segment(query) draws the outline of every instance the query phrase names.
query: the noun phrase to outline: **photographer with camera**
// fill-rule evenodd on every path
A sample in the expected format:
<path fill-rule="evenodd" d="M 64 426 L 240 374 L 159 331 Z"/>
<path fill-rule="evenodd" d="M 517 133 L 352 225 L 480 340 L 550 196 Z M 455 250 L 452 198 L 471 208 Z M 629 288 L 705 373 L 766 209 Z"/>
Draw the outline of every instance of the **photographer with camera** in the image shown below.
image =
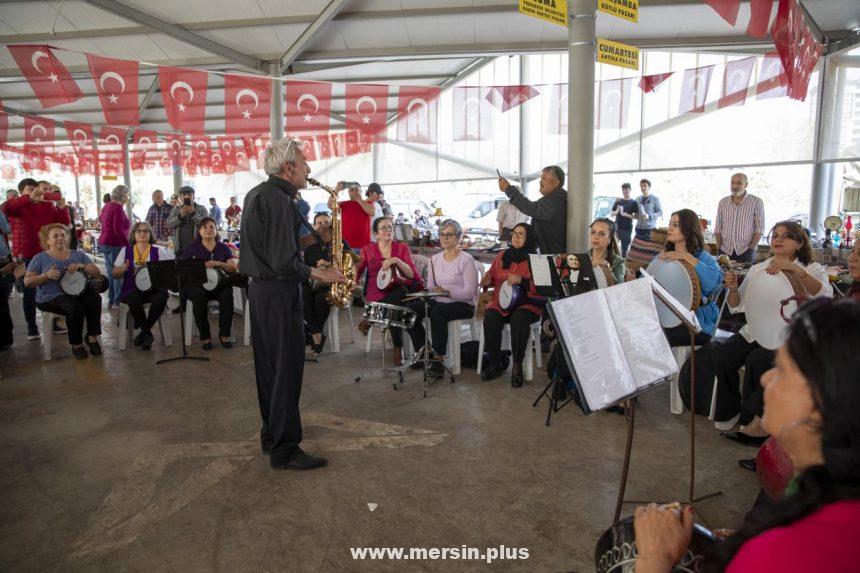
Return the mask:
<path fill-rule="evenodd" d="M 167 226 L 174 231 L 174 250 L 177 255 L 189 246 L 195 239 L 197 226 L 201 220 L 209 216 L 205 206 L 198 204 L 194 201 L 195 191 L 191 186 L 182 186 L 179 191 L 180 204 L 174 207 L 167 221 Z"/>

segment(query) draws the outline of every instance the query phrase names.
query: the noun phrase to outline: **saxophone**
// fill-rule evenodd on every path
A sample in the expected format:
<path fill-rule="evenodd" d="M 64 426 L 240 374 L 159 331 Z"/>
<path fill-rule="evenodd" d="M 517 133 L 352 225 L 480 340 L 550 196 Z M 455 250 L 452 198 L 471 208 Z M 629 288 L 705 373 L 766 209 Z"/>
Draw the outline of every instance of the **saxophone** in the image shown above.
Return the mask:
<path fill-rule="evenodd" d="M 341 209 L 337 201 L 338 191 L 323 185 L 315 179 L 307 178 L 308 183 L 314 186 L 319 187 L 328 192 L 333 200 L 333 205 L 331 213 L 331 233 L 332 265 L 344 275 L 346 281 L 332 283 L 326 298 L 329 304 L 342 308 L 348 306 L 352 297 L 352 292 L 356 284 L 356 261 L 355 256 L 351 251 L 343 252 Z"/>

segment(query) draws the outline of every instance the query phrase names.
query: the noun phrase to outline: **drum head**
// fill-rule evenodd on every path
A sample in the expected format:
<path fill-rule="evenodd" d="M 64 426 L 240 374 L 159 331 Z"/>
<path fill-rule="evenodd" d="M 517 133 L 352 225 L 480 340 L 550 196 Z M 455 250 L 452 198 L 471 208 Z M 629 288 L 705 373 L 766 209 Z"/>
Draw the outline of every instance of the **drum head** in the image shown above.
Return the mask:
<path fill-rule="evenodd" d="M 631 573 L 635 571 L 635 562 L 637 555 L 633 517 L 628 517 L 621 520 L 605 531 L 598 541 L 595 551 L 595 570 L 599 573 Z M 707 535 L 695 528 L 687 549 L 679 562 L 672 568 L 673 572 L 692 572 L 701 570 L 705 552 L 715 544 Z"/>
<path fill-rule="evenodd" d="M 78 271 L 73 273 L 67 272 L 64 275 L 61 280 L 61 287 L 64 292 L 72 296 L 76 296 L 82 293 L 86 285 L 87 281 L 85 274 L 81 271 Z"/>
<path fill-rule="evenodd" d="M 207 281 L 203 284 L 203 288 L 208 291 L 212 291 L 216 289 L 220 281 L 220 275 L 215 268 L 207 268 L 206 271 Z"/>
<path fill-rule="evenodd" d="M 513 301 L 513 289 L 511 284 L 505 281 L 501 286 L 499 290 L 499 303 L 502 308 L 506 310 L 510 307 Z"/>
<path fill-rule="evenodd" d="M 142 267 L 136 272 L 135 277 L 135 285 L 137 289 L 144 292 L 149 291 L 152 287 L 149 271 L 146 267 Z"/>
<path fill-rule="evenodd" d="M 654 259 L 647 267 L 648 273 L 675 298 L 686 308 L 693 309 L 693 288 L 690 276 L 685 267 L 678 261 Z M 655 296 L 655 302 L 661 326 L 665 328 L 671 328 L 681 324 L 681 320 L 661 301 Z"/>
<path fill-rule="evenodd" d="M 390 267 L 384 270 L 380 270 L 376 279 L 377 289 L 384 290 L 388 288 L 392 280 L 393 276 L 393 272 Z"/>
<path fill-rule="evenodd" d="M 787 325 L 780 315 L 781 306 L 779 302 L 794 295 L 795 293 L 788 279 L 781 272 L 774 275 L 761 271 L 747 277 L 745 281 L 744 302 L 745 314 L 750 331 L 756 341 L 763 347 L 770 350 L 776 350 L 784 341 L 787 334 Z M 797 304 L 793 301 L 786 305 L 784 312 L 786 317 L 790 317 L 797 310 Z"/>

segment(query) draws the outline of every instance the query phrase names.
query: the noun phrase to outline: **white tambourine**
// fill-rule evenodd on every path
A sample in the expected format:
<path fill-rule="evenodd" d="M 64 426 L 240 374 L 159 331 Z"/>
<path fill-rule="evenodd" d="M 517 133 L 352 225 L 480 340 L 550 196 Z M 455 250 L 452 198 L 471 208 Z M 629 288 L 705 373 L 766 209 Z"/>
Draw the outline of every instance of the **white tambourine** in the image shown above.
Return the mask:
<path fill-rule="evenodd" d="M 149 270 L 145 265 L 136 271 L 134 278 L 135 287 L 142 292 L 146 292 L 152 289 L 152 284 Z"/>
<path fill-rule="evenodd" d="M 87 284 L 87 277 L 82 269 L 73 273 L 68 271 L 65 273 L 60 281 L 60 286 L 65 293 L 71 296 L 78 296 L 83 292 Z"/>
<path fill-rule="evenodd" d="M 214 268 L 206 268 L 206 275 L 207 279 L 203 286 L 206 291 L 214 291 L 227 279 L 226 275 L 219 269 Z"/>
<path fill-rule="evenodd" d="M 676 299 L 685 307 L 693 311 L 698 309 L 701 299 L 701 288 L 698 276 L 690 265 L 676 260 L 666 260 L 655 258 L 647 267 L 648 273 Z M 672 328 L 681 324 L 681 320 L 655 295 L 655 303 L 661 325 L 665 328 Z"/>
<path fill-rule="evenodd" d="M 506 281 L 499 287 L 499 304 L 502 309 L 506 311 L 512 311 L 525 302 L 525 296 L 522 287 L 518 284 L 513 285 Z"/>

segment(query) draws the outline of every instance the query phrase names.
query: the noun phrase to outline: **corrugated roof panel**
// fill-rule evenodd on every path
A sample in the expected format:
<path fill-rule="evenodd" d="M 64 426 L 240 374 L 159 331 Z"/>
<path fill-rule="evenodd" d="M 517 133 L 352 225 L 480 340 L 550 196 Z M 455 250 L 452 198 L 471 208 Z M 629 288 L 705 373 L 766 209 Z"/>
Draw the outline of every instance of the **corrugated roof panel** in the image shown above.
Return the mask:
<path fill-rule="evenodd" d="M 194 19 L 193 13 L 191 7 L 186 0 L 123 0 L 123 3 L 136 9 L 166 21 L 171 22 L 187 22 Z"/>
<path fill-rule="evenodd" d="M 409 38 L 412 46 L 422 46 L 448 44 L 467 44 L 475 42 L 476 32 L 476 20 L 471 16 L 438 16 L 431 19 L 425 18 L 402 18 L 403 22 L 408 31 Z"/>
<path fill-rule="evenodd" d="M 261 26 L 259 27 L 224 29 L 198 32 L 202 36 L 244 53 L 249 54 L 264 54 L 283 53 L 287 48 L 275 32 L 272 26 Z"/>
<path fill-rule="evenodd" d="M 0 3 L 0 20 L 12 29 L 14 33 L 24 34 L 49 32 L 52 28 L 52 24 L 57 20 L 54 29 L 58 31 L 70 31 L 75 29 L 73 25 L 61 16 L 57 19 L 57 11 L 46 2 L 16 2 Z"/>
<path fill-rule="evenodd" d="M 353 21 L 335 21 L 329 27 L 333 26 L 339 30 L 345 42 L 348 49 L 385 48 L 410 45 L 409 38 L 406 28 L 399 20 L 357 20 Z"/>
<path fill-rule="evenodd" d="M 175 21 L 189 21 L 192 16 L 199 21 L 227 20 L 245 18 L 260 18 L 265 15 L 255 0 L 184 0 L 189 8 L 189 12 L 184 19 L 179 19 Z"/>
<path fill-rule="evenodd" d="M 257 0 L 257 4 L 265 17 L 287 16 L 318 15 L 329 2 L 326 0 Z"/>
<path fill-rule="evenodd" d="M 119 28 L 132 26 L 136 26 L 136 24 L 126 19 L 81 1 L 75 0 L 67 1 L 54 4 L 60 11 L 65 19 L 69 21 L 76 29 L 83 30 L 109 28 Z M 45 32 L 50 31 L 52 20 L 45 23 Z"/>

